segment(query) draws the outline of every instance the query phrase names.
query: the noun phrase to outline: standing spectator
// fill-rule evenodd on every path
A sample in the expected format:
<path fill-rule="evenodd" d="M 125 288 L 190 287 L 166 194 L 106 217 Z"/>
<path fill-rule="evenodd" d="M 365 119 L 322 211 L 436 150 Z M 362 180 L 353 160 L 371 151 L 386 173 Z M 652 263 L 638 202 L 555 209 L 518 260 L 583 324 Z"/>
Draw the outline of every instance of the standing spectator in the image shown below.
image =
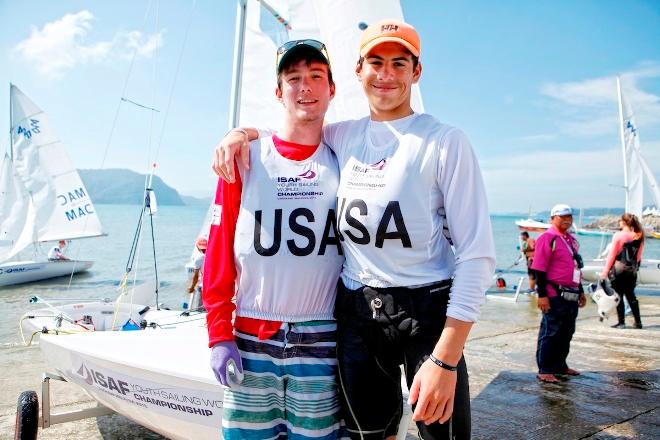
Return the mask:
<path fill-rule="evenodd" d="M 536 356 L 538 368 L 537 378 L 542 382 L 555 383 L 559 381 L 556 375 L 578 376 L 580 372 L 568 367 L 566 360 L 569 353 L 571 340 L 575 330 L 575 324 L 578 313 L 578 307 L 584 307 L 586 300 L 581 282 L 582 259 L 579 253 L 579 245 L 575 237 L 568 232 L 573 223 L 572 209 L 568 205 L 560 204 L 553 207 L 551 211 L 551 227 L 537 239 L 532 269 L 536 272 L 538 296 L 538 308 L 543 312 L 538 339 Z"/>
<path fill-rule="evenodd" d="M 612 287 L 619 296 L 620 300 L 617 306 L 618 323 L 611 327 L 616 328 L 625 328 L 625 314 L 624 295 L 627 300 L 635 320 L 634 328 L 641 329 L 642 325 L 639 304 L 634 291 L 637 280 L 637 274 L 644 248 L 644 234 L 640 221 L 634 214 L 624 213 L 619 222 L 621 231 L 613 235 L 611 248 L 604 267 L 600 277 L 604 279 L 609 278 L 612 283 Z"/>
<path fill-rule="evenodd" d="M 532 270 L 532 266 L 536 244 L 536 240 L 530 237 L 528 232 L 524 231 L 520 233 L 521 241 L 521 251 L 525 258 L 527 266 L 527 270 L 528 274 L 530 292 L 536 290 L 536 279 L 534 271 Z"/>

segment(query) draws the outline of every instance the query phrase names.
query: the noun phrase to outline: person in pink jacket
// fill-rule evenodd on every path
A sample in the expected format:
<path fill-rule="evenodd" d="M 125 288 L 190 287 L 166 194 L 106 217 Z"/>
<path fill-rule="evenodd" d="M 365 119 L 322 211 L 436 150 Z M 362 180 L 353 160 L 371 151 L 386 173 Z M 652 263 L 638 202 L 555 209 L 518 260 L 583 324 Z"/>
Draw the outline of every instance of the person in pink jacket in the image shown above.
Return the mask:
<path fill-rule="evenodd" d="M 617 307 L 618 322 L 612 328 L 625 328 L 625 311 L 623 297 L 627 299 L 634 317 L 635 322 L 634 327 L 640 329 L 642 328 L 639 305 L 634 292 L 637 280 L 637 273 L 644 249 L 644 234 L 640 221 L 634 214 L 624 213 L 619 221 L 621 230 L 613 236 L 611 249 L 600 277 L 604 279 L 609 278 L 612 283 L 612 287 L 621 298 Z"/>

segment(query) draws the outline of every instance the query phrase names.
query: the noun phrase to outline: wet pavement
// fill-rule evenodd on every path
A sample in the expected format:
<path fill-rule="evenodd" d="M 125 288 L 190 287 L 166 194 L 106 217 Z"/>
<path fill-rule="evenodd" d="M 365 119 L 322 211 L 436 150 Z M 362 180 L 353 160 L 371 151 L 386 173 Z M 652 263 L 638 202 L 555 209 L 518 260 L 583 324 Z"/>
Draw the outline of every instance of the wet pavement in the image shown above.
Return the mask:
<path fill-rule="evenodd" d="M 568 362 L 570 366 L 583 372 L 580 376 L 564 380 L 558 384 L 541 384 L 535 379 L 536 367 L 534 357 L 539 318 L 533 298 L 522 296 L 518 303 L 489 299 L 484 307 L 480 321 L 474 328 L 465 351 L 470 373 L 473 431 L 473 439 L 582 439 L 599 440 L 622 439 L 660 439 L 660 301 L 660 297 L 640 297 L 644 329 L 610 329 L 614 318 L 601 323 L 596 316 L 593 303 L 581 310 Z M 46 367 L 42 360 L 38 347 L 17 347 L 5 348 L 0 363 L 3 373 L 0 379 L 0 439 L 13 438 L 16 398 L 21 391 L 28 389 L 39 390 L 42 373 Z M 163 437 L 132 423 L 122 416 L 112 415 L 54 426 L 39 432 L 39 439 L 105 439 L 110 440 L 132 438 L 159 439 Z M 94 402 L 76 387 L 65 383 L 53 383 L 53 402 L 57 410 L 70 410 L 93 406 Z M 412 424 L 409 439 L 416 438 L 416 430 Z"/>

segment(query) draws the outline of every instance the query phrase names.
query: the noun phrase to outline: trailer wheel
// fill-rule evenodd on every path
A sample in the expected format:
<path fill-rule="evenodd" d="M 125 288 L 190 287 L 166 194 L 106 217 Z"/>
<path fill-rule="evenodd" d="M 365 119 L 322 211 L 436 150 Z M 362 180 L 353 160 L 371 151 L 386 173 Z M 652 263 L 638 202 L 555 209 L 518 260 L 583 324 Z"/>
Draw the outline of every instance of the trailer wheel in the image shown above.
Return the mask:
<path fill-rule="evenodd" d="M 39 410 L 38 397 L 36 391 L 23 391 L 18 398 L 17 405 L 15 431 L 14 440 L 37 440 Z"/>

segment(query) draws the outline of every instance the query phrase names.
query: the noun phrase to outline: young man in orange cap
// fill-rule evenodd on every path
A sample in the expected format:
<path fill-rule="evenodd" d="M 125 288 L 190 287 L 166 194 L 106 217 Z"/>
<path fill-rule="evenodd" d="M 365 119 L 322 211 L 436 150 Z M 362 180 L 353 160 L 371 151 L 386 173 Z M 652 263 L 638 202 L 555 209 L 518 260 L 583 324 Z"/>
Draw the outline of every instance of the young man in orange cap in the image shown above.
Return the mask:
<path fill-rule="evenodd" d="M 471 427 L 467 369 L 462 353 L 469 331 L 476 320 L 495 267 L 495 255 L 485 190 L 478 163 L 468 139 L 460 130 L 442 123 L 429 115 L 415 113 L 411 106 L 411 88 L 421 77 L 420 40 L 415 29 L 407 23 L 390 19 L 369 25 L 362 35 L 359 58 L 355 71 L 369 101 L 370 117 L 328 125 L 324 129 L 324 141 L 336 152 L 341 173 L 337 199 L 338 224 L 346 260 L 342 270 L 335 312 L 338 322 L 338 355 L 345 421 L 350 435 L 355 439 L 394 438 L 401 415 L 400 364 L 404 366 L 414 412 L 413 416 L 423 439 L 469 439 Z M 217 148 L 214 169 L 230 182 L 233 178 L 233 154 L 240 149 L 244 160 L 245 131 L 230 134 Z"/>

